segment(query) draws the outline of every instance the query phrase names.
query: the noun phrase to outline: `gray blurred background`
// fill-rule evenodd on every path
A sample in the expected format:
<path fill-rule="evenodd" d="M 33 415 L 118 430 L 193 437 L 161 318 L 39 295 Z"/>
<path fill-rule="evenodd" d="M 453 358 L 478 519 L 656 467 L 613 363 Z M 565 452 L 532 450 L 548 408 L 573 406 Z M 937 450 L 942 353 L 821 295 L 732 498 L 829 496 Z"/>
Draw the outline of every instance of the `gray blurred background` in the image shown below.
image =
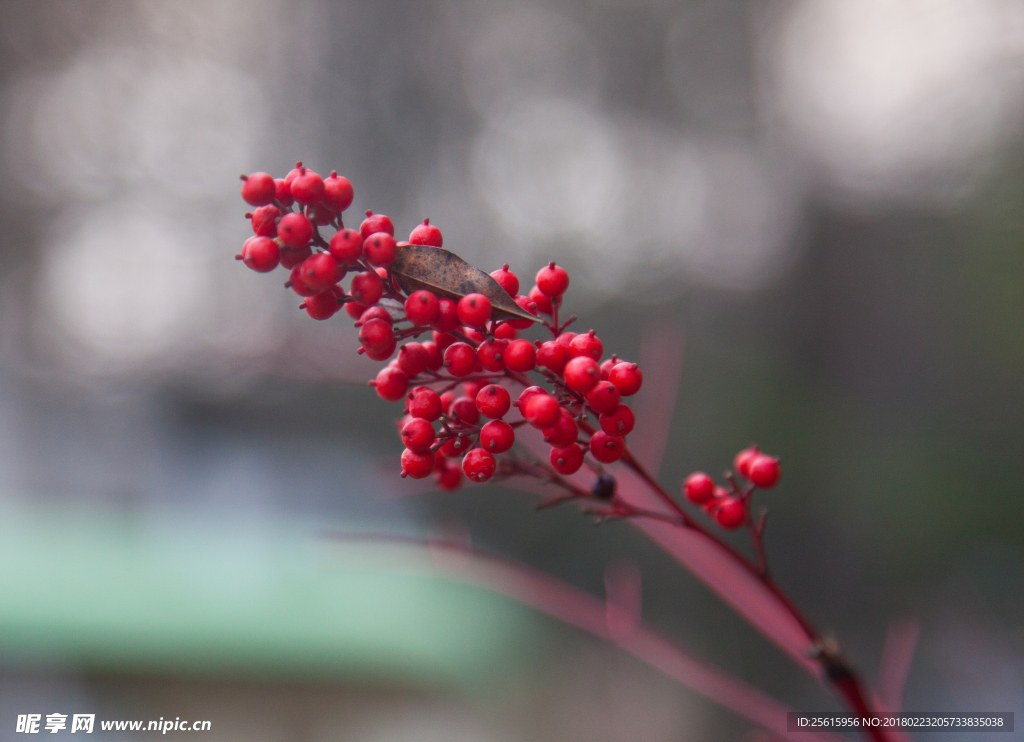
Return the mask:
<path fill-rule="evenodd" d="M 672 489 L 692 469 L 719 472 L 751 440 L 784 459 L 785 479 L 770 495 L 769 553 L 779 581 L 872 679 L 890 622 L 912 616 L 921 627 L 904 703 L 909 710 L 1017 711 L 1024 712 L 1024 31 L 1024 4 L 1007 0 L 896 0 L 490 2 L 40 1 L 0 3 L 0 251 L 0 740 L 13 739 L 17 713 L 96 712 L 105 718 L 208 717 L 213 739 L 720 740 L 749 738 L 750 726 L 612 650 L 506 603 L 432 577 L 412 581 L 381 557 L 352 566 L 317 535 L 325 527 L 423 534 L 455 522 L 483 544 L 601 596 L 605 567 L 626 560 L 643 569 L 645 618 L 701 655 L 800 709 L 834 709 L 830 698 L 689 576 L 624 523 L 593 528 L 573 510 L 534 513 L 532 497 L 493 486 L 417 495 L 397 477 L 394 408 L 364 387 L 376 365 L 355 355 L 355 332 L 342 314 L 323 324 L 308 319 L 278 273 L 260 277 L 232 260 L 248 231 L 237 174 L 262 169 L 282 177 L 298 158 L 323 175 L 335 168 L 356 185 L 350 227 L 366 208 L 391 215 L 401 236 L 427 216 L 443 230 L 446 246 L 487 271 L 508 262 L 525 283 L 550 258 L 570 268 L 569 307 L 621 357 L 638 358 L 642 330 L 677 333 L 685 348 L 679 397 L 660 480 Z"/>

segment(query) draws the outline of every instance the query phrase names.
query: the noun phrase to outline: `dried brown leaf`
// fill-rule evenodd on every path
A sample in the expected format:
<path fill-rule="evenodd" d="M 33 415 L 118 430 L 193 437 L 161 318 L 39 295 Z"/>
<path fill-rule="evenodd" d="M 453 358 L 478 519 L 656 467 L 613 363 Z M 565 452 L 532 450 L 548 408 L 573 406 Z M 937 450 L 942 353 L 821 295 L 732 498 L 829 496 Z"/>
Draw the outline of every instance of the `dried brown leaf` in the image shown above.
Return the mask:
<path fill-rule="evenodd" d="M 524 319 L 536 322 L 539 318 L 524 311 L 491 276 L 472 266 L 450 251 L 427 245 L 399 245 L 397 257 L 389 268 L 399 286 L 406 294 L 423 289 L 428 290 L 439 296 L 457 300 L 470 293 L 478 293 L 487 297 L 492 305 L 492 318 L 499 320 Z"/>

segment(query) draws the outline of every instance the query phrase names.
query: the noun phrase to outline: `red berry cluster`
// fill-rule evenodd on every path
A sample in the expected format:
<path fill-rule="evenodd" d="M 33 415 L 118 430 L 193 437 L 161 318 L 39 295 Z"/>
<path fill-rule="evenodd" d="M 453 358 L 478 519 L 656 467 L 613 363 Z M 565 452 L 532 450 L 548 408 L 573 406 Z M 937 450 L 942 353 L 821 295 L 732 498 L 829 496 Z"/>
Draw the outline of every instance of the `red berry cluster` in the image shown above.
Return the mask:
<path fill-rule="evenodd" d="M 442 489 L 458 488 L 463 474 L 473 482 L 486 482 L 500 469 L 497 456 L 512 449 L 518 427 L 528 425 L 541 431 L 551 449 L 550 466 L 565 476 L 580 470 L 588 454 L 599 463 L 612 463 L 624 455 L 624 439 L 634 428 L 634 414 L 620 398 L 637 393 L 644 378 L 637 364 L 611 358 L 601 362 L 604 346 L 593 330 L 579 334 L 565 330 L 575 317 L 560 325 L 558 315 L 570 279 L 567 271 L 553 262 L 540 269 L 528 294 L 519 294 L 520 283 L 507 264 L 490 274 L 524 312 L 541 318 L 551 337 L 546 341 L 519 338 L 517 334 L 535 324 L 527 319 L 493 319 L 491 300 L 479 292 L 455 297 L 421 289 L 405 295 L 389 269 L 403 244 L 442 247 L 442 232 L 427 220 L 413 229 L 408 243 L 396 243 L 391 219 L 368 211 L 358 231 L 345 228 L 340 216 L 353 200 L 352 183 L 333 172 L 326 180 L 299 164 L 282 180 L 261 172 L 243 177 L 242 197 L 257 209 L 248 214 L 255 236 L 247 240 L 237 258 L 257 272 L 269 272 L 280 264 L 291 272 L 286 286 L 305 299 L 300 305 L 313 319 L 326 320 L 343 307 L 359 329 L 360 353 L 387 364 L 370 383 L 385 401 L 405 400 L 405 415 L 398 426 L 405 449 L 402 455 L 402 475 L 420 479 L 435 473 Z M 336 230 L 328 240 L 319 233 L 327 225 Z M 522 420 L 505 421 L 515 406 Z M 423 342 L 413 340 L 428 331 L 432 338 Z M 347 292 L 340 282 L 352 273 Z"/>
<path fill-rule="evenodd" d="M 728 487 L 718 486 L 705 472 L 695 472 L 687 477 L 683 485 L 683 494 L 691 503 L 702 506 L 707 514 L 713 518 L 720 527 L 729 530 L 734 530 L 745 524 L 751 523 L 749 510 L 751 494 L 755 488 L 766 489 L 774 487 L 781 477 L 781 467 L 778 459 L 760 452 L 755 445 L 738 452 L 734 460 L 735 471 L 748 483 L 742 487 L 730 472 L 726 477 Z"/>

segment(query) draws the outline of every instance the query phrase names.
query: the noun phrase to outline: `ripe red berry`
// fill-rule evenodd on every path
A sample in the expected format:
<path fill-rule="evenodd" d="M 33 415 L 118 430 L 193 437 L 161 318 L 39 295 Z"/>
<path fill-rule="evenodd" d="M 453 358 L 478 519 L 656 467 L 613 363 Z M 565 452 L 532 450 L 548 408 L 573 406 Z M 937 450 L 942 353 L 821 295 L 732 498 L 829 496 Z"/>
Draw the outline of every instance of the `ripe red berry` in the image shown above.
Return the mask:
<path fill-rule="evenodd" d="M 305 297 L 310 297 L 320 292 L 311 287 L 306 283 L 302 273 L 302 263 L 292 269 L 289 278 L 290 287 L 299 295 Z"/>
<path fill-rule="evenodd" d="M 633 430 L 635 423 L 635 416 L 631 409 L 625 404 L 621 404 L 612 412 L 599 415 L 599 422 L 602 429 L 611 435 L 623 437 L 627 435 Z"/>
<path fill-rule="evenodd" d="M 399 349 L 398 359 L 398 367 L 411 378 L 416 376 L 426 370 L 428 363 L 428 353 L 421 343 L 415 342 L 410 342 L 405 344 Z"/>
<path fill-rule="evenodd" d="M 437 318 L 430 326 L 439 333 L 449 333 L 455 330 L 461 325 L 457 313 L 457 303 L 453 300 L 447 297 L 438 299 L 438 314 Z"/>
<path fill-rule="evenodd" d="M 561 408 L 560 416 L 556 423 L 543 431 L 545 442 L 556 448 L 564 448 L 576 442 L 578 437 L 578 426 L 572 415 L 565 409 Z"/>
<path fill-rule="evenodd" d="M 582 450 L 579 445 L 574 443 L 564 448 L 553 448 L 550 454 L 550 463 L 559 473 L 567 476 L 576 473 L 583 466 L 584 460 L 584 455 Z"/>
<path fill-rule="evenodd" d="M 391 367 L 385 367 L 378 372 L 375 380 L 371 382 L 380 397 L 386 401 L 398 401 L 404 397 L 408 388 L 408 378 L 401 370 Z"/>
<path fill-rule="evenodd" d="M 462 471 L 459 466 L 449 463 L 445 459 L 445 465 L 436 465 L 438 487 L 443 490 L 448 491 L 455 491 L 461 484 L 462 476 Z"/>
<path fill-rule="evenodd" d="M 622 362 L 614 366 L 609 374 L 609 379 L 619 390 L 622 396 L 630 396 L 636 393 L 641 388 L 643 380 L 643 375 L 637 364 Z"/>
<path fill-rule="evenodd" d="M 251 215 L 251 225 L 255 234 L 259 236 L 271 237 L 272 238 L 277 236 L 277 225 L 276 221 L 280 215 L 280 211 L 272 203 L 261 207 L 254 210 Z"/>
<path fill-rule="evenodd" d="M 471 293 L 462 297 L 457 303 L 457 315 L 461 323 L 466 326 L 476 328 L 483 328 L 491 318 L 492 308 L 490 300 L 482 294 L 476 293 Z"/>
<path fill-rule="evenodd" d="M 336 171 L 332 171 L 329 177 L 323 181 L 324 187 L 322 202 L 335 212 L 342 212 L 351 205 L 354 195 L 354 190 L 350 181 L 343 176 L 338 176 Z"/>
<path fill-rule="evenodd" d="M 295 200 L 302 204 L 314 204 L 320 201 L 325 189 L 323 180 L 318 174 L 311 170 L 301 168 L 299 174 L 290 183 L 290 193 Z"/>
<path fill-rule="evenodd" d="M 439 452 L 445 456 L 450 458 L 455 457 L 460 455 L 469 449 L 471 444 L 471 440 L 469 436 L 464 434 L 459 435 L 449 439 L 439 448 Z"/>
<path fill-rule="evenodd" d="M 697 505 L 702 505 L 708 502 L 713 498 L 714 494 L 715 485 L 712 479 L 706 474 L 702 472 L 695 472 L 687 477 L 683 485 L 683 493 L 687 500 Z"/>
<path fill-rule="evenodd" d="M 579 356 L 569 360 L 564 369 L 564 376 L 566 384 L 571 389 L 582 394 L 586 394 L 596 387 L 600 380 L 600 375 L 597 363 L 594 359 L 588 356 Z"/>
<path fill-rule="evenodd" d="M 536 284 L 539 290 L 548 297 L 559 297 L 563 295 L 567 289 L 569 284 L 569 277 L 567 272 L 552 261 L 549 265 L 538 271 L 536 278 Z"/>
<path fill-rule="evenodd" d="M 463 382 L 461 386 L 463 391 L 463 394 L 475 400 L 476 396 L 485 385 L 484 381 L 475 380 Z"/>
<path fill-rule="evenodd" d="M 749 469 L 749 478 L 752 483 L 759 488 L 766 489 L 773 487 L 777 484 L 781 476 L 781 468 L 778 459 L 764 454 L 759 454 L 750 462 Z"/>
<path fill-rule="evenodd" d="M 412 392 L 408 401 L 408 411 L 411 416 L 415 418 L 421 418 L 432 422 L 438 419 L 442 413 L 442 402 L 440 397 L 435 391 L 425 387 L 420 387 Z"/>
<path fill-rule="evenodd" d="M 401 458 L 402 472 L 403 477 L 407 476 L 416 479 L 427 478 L 434 470 L 436 462 L 434 453 L 429 451 L 423 452 L 415 452 L 409 449 L 405 449 L 402 454 Z"/>
<path fill-rule="evenodd" d="M 524 311 L 535 316 L 537 315 L 536 304 L 527 297 L 521 296 L 517 296 L 513 299 L 519 307 Z M 513 319 L 506 320 L 513 329 L 521 330 L 530 328 L 535 323 L 526 319 Z"/>
<path fill-rule="evenodd" d="M 750 478 L 750 466 L 752 462 L 760 453 L 756 445 L 751 446 L 739 452 L 734 459 L 734 468 L 740 475 L 749 480 Z"/>
<path fill-rule="evenodd" d="M 441 248 L 443 243 L 443 238 L 440 230 L 435 226 L 430 224 L 428 219 L 424 219 L 423 223 L 414 228 L 410 234 L 409 243 L 415 245 L 427 245 Z"/>
<path fill-rule="evenodd" d="M 242 249 L 242 259 L 245 265 L 256 272 L 265 273 L 273 270 L 279 264 L 280 256 L 280 251 L 276 242 L 268 237 L 252 237 L 245 242 Z"/>
<path fill-rule="evenodd" d="M 432 333 L 433 341 L 442 352 L 458 340 L 452 335 L 447 333 L 434 330 Z"/>
<path fill-rule="evenodd" d="M 719 502 L 713 516 L 720 527 L 729 530 L 734 530 L 740 527 L 746 520 L 747 515 L 745 505 L 740 499 L 729 496 Z"/>
<path fill-rule="evenodd" d="M 534 302 L 538 311 L 549 316 L 553 314 L 553 305 L 550 297 L 545 294 L 535 285 L 531 289 L 528 295 L 528 299 Z"/>
<path fill-rule="evenodd" d="M 381 306 L 373 306 L 361 310 L 361 316 L 355 326 L 361 327 L 363 323 L 370 321 L 372 319 L 379 319 L 391 324 L 395 323 L 387 309 Z"/>
<path fill-rule="evenodd" d="M 290 212 L 282 217 L 278 225 L 278 235 L 284 245 L 295 248 L 300 248 L 308 245 L 312 237 L 313 229 L 309 219 L 305 215 L 295 212 Z"/>
<path fill-rule="evenodd" d="M 379 267 L 385 267 L 393 263 L 397 256 L 397 247 L 393 236 L 384 232 L 377 232 L 365 237 L 363 245 L 363 252 L 370 264 Z"/>
<path fill-rule="evenodd" d="M 520 410 L 532 427 L 542 430 L 549 428 L 558 422 L 562 409 L 557 401 L 547 393 L 530 396 L 525 403 L 520 402 Z"/>
<path fill-rule="evenodd" d="M 507 423 L 502 420 L 491 420 L 482 427 L 480 433 L 480 445 L 492 454 L 505 452 L 510 450 L 515 440 L 515 433 L 513 428 Z"/>
<path fill-rule="evenodd" d="M 372 234 L 379 232 L 384 232 L 393 237 L 394 233 L 394 227 L 390 219 L 386 216 L 382 214 L 375 214 L 371 211 L 367 211 L 365 220 L 361 223 L 359 231 L 364 240 Z"/>
<path fill-rule="evenodd" d="M 609 381 L 601 381 L 595 387 L 586 397 L 588 404 L 599 414 L 613 413 L 620 406 L 620 394 L 617 388 Z"/>
<path fill-rule="evenodd" d="M 506 366 L 504 356 L 508 346 L 508 342 L 501 340 L 492 340 L 481 343 L 477 350 L 478 359 L 481 365 L 485 370 L 496 373 L 504 370 Z"/>
<path fill-rule="evenodd" d="M 483 387 L 475 397 L 476 407 L 483 416 L 493 420 L 501 419 L 509 410 L 511 406 L 511 398 L 509 392 L 501 386 L 492 384 Z"/>
<path fill-rule="evenodd" d="M 568 351 L 572 341 L 576 337 L 576 333 L 570 332 L 562 332 L 554 341 L 565 348 Z"/>
<path fill-rule="evenodd" d="M 599 360 L 603 352 L 603 345 L 596 335 L 591 329 L 588 333 L 578 335 L 572 339 L 569 345 L 569 353 L 570 357 L 575 357 L 583 355 L 590 357 L 597 361 Z"/>
<path fill-rule="evenodd" d="M 493 333 L 496 338 L 502 340 L 513 340 L 517 338 L 517 332 L 515 328 L 507 322 L 502 322 L 496 326 Z"/>
<path fill-rule="evenodd" d="M 480 416 L 475 400 L 475 396 L 465 395 L 456 398 L 452 403 L 449 413 L 450 417 L 456 417 L 461 423 L 472 425 L 478 423 Z"/>
<path fill-rule="evenodd" d="M 285 178 L 285 182 L 290 186 L 294 179 L 300 175 L 304 169 L 302 161 L 298 161 L 293 169 L 287 174 Z"/>
<path fill-rule="evenodd" d="M 509 264 L 504 264 L 501 269 L 492 272 L 490 275 L 510 296 L 514 297 L 518 294 L 519 286 L 519 280 L 513 273 L 509 271 Z"/>
<path fill-rule="evenodd" d="M 724 501 L 730 497 L 729 491 L 719 486 L 714 486 L 712 499 L 703 504 L 703 508 L 709 516 L 714 517 L 718 508 Z"/>
<path fill-rule="evenodd" d="M 364 306 L 371 306 L 377 304 L 382 297 L 384 288 L 382 279 L 374 271 L 365 271 L 354 276 L 351 283 L 350 292 L 355 301 Z"/>
<path fill-rule="evenodd" d="M 617 356 L 613 354 L 611 358 L 601 363 L 599 368 L 602 381 L 606 381 L 609 380 L 610 373 L 613 367 L 619 363 Z"/>
<path fill-rule="evenodd" d="M 439 303 L 437 297 L 431 292 L 427 290 L 419 290 L 412 293 L 405 301 L 405 310 L 408 320 L 416 326 L 425 327 L 429 326 L 437 319 L 439 311 Z"/>
<path fill-rule="evenodd" d="M 414 417 L 404 424 L 400 434 L 405 447 L 417 453 L 429 451 L 436 438 L 436 434 L 433 425 L 425 419 Z"/>
<path fill-rule="evenodd" d="M 353 301 L 349 301 L 345 305 L 346 312 L 352 319 L 359 320 L 364 312 L 367 308 Z"/>
<path fill-rule="evenodd" d="M 330 252 L 340 264 L 345 265 L 357 262 L 363 254 L 363 237 L 357 232 L 350 229 L 341 229 L 333 235 L 329 243 Z"/>
<path fill-rule="evenodd" d="M 527 388 L 518 396 L 517 404 L 521 412 L 525 416 L 525 406 L 530 398 L 538 394 L 549 394 L 546 390 L 539 386 L 532 386 Z"/>
<path fill-rule="evenodd" d="M 468 479 L 472 481 L 480 483 L 485 482 L 492 477 L 496 469 L 496 463 L 494 457 L 482 448 L 474 448 L 467 453 L 463 459 L 462 465 L 462 469 Z"/>
<path fill-rule="evenodd" d="M 427 356 L 427 367 L 433 371 L 438 371 L 443 365 L 443 356 L 437 344 L 432 341 L 427 341 L 422 344 Z"/>
<path fill-rule="evenodd" d="M 276 193 L 276 186 L 272 176 L 264 172 L 257 172 L 242 178 L 243 182 L 241 190 L 241 195 L 246 202 L 254 206 L 262 206 L 270 203 L 274 200 Z"/>
<path fill-rule="evenodd" d="M 536 364 L 549 369 L 555 373 L 561 375 L 569 358 L 568 350 L 562 345 L 554 341 L 546 341 L 538 349 L 536 355 Z"/>
<path fill-rule="evenodd" d="M 362 323 L 359 334 L 359 339 L 362 347 L 368 357 L 374 360 L 385 360 L 391 356 L 394 351 L 396 344 L 391 324 L 379 319 L 372 319 Z M 403 375 L 408 376 L 403 370 Z"/>
<path fill-rule="evenodd" d="M 536 364 L 536 351 L 534 345 L 527 340 L 523 339 L 518 339 L 509 343 L 504 355 L 505 364 L 510 370 L 518 372 L 526 372 L 532 370 Z"/>
<path fill-rule="evenodd" d="M 473 372 L 477 363 L 477 357 L 475 349 L 467 343 L 461 342 L 456 342 L 448 347 L 445 351 L 443 364 L 448 370 L 451 375 L 457 377 L 463 377 L 468 375 Z"/>
<path fill-rule="evenodd" d="M 284 247 L 280 248 L 280 265 L 286 269 L 291 270 L 312 255 L 312 251 L 309 246 L 296 249 Z"/>
<path fill-rule="evenodd" d="M 300 270 L 303 279 L 310 288 L 321 291 L 335 284 L 343 277 L 337 262 L 329 253 L 318 253 L 313 255 L 301 264 Z"/>
<path fill-rule="evenodd" d="M 624 448 L 624 444 L 622 438 L 616 436 L 612 436 L 603 431 L 597 431 L 592 435 L 590 443 L 590 450 L 595 459 L 603 463 L 612 463 L 618 460 L 622 455 Z"/>
<path fill-rule="evenodd" d="M 328 289 L 308 298 L 303 303 L 303 307 L 311 318 L 318 320 L 324 320 L 328 319 L 336 313 L 341 306 L 338 302 L 338 297 L 332 290 Z"/>
<path fill-rule="evenodd" d="M 337 213 L 333 211 L 323 203 L 319 203 L 312 206 L 308 206 L 306 209 L 307 216 L 311 216 L 312 221 L 319 226 L 323 226 L 331 223 L 337 217 Z"/>
<path fill-rule="evenodd" d="M 291 206 L 294 201 L 290 193 L 290 186 L 285 179 L 275 179 L 275 199 L 285 207 Z"/>

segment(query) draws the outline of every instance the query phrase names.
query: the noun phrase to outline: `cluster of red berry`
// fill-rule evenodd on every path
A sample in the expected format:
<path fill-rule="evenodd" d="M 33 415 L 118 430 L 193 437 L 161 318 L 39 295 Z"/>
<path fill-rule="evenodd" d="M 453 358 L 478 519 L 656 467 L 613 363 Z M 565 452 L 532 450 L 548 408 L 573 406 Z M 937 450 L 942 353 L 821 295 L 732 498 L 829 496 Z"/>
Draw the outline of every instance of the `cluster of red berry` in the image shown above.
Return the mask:
<path fill-rule="evenodd" d="M 405 293 L 391 268 L 403 246 L 411 245 L 443 246 L 441 231 L 427 220 L 413 229 L 408 242 L 395 242 L 393 224 L 387 216 L 368 212 L 358 231 L 345 228 L 340 216 L 353 200 L 352 183 L 333 172 L 326 180 L 300 164 L 281 180 L 262 172 L 243 177 L 242 197 L 257 209 L 248 214 L 255 236 L 247 240 L 237 258 L 257 272 L 268 272 L 280 265 L 291 271 L 287 286 L 305 299 L 300 306 L 314 319 L 326 320 L 343 307 L 359 329 L 360 353 L 387 364 L 370 383 L 385 401 L 405 400 L 406 414 L 399 425 L 404 448 L 401 475 L 420 479 L 435 473 L 441 488 L 458 488 L 463 474 L 474 482 L 487 482 L 499 468 L 495 455 L 511 450 L 518 426 L 529 425 L 541 431 L 551 448 L 550 464 L 559 474 L 570 475 L 583 467 L 588 452 L 595 462 L 612 463 L 624 454 L 624 438 L 634 428 L 634 412 L 620 400 L 639 391 L 644 377 L 637 364 L 611 358 L 602 362 L 603 344 L 594 331 L 578 334 L 565 329 L 575 318 L 560 324 L 557 315 L 570 280 L 567 272 L 553 262 L 540 269 L 528 294 L 519 295 L 519 281 L 506 264 L 490 275 L 524 312 L 541 320 L 552 338 L 546 341 L 521 339 L 517 335 L 535 322 L 496 311 L 485 294 L 421 289 Z M 336 230 L 327 241 L 318 228 L 330 225 Z M 523 419 L 504 420 L 514 406 Z M 340 283 L 349 272 L 353 275 L 347 292 Z M 514 402 L 509 388 L 525 387 Z M 433 336 L 424 342 L 411 340 L 429 331 Z M 529 372 L 539 375 L 540 384 L 533 384 Z M 451 460 L 461 456 L 461 467 Z"/>
<path fill-rule="evenodd" d="M 755 488 L 767 489 L 775 486 L 781 477 L 781 467 L 778 459 L 760 452 L 755 445 L 738 452 L 734 460 L 735 471 L 746 480 L 747 484 L 742 487 L 730 473 L 726 476 L 728 487 L 717 486 L 709 475 L 703 472 L 696 472 L 688 476 L 683 484 L 683 493 L 687 500 L 702 507 L 723 529 L 734 530 L 745 524 L 752 524 L 750 513 L 750 498 Z"/>

